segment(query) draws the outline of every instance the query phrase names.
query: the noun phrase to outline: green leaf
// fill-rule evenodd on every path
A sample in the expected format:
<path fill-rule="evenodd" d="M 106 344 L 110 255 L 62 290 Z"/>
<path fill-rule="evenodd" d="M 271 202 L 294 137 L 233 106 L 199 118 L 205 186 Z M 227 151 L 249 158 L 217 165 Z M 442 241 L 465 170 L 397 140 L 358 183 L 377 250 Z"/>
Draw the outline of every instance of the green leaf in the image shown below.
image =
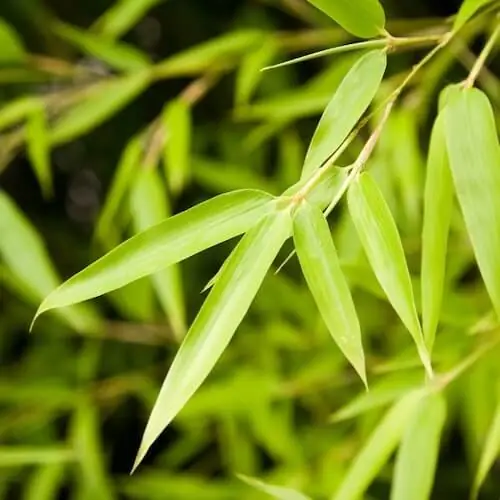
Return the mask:
<path fill-rule="evenodd" d="M 350 0 L 307 0 L 313 5 L 322 11 L 348 31 L 354 35 L 363 38 L 371 38 L 384 33 L 385 19 L 384 11 L 378 0 L 357 0 L 354 2 Z"/>
<path fill-rule="evenodd" d="M 103 61 L 111 67 L 118 70 L 127 71 L 139 71 L 149 66 L 151 63 L 150 59 L 143 53 L 134 47 L 120 42 L 114 42 L 105 38 L 77 28 L 65 23 L 59 22 L 53 25 L 54 32 L 60 37 L 79 48 L 82 52 Z"/>
<path fill-rule="evenodd" d="M 61 116 L 55 123 L 51 135 L 51 143 L 58 144 L 68 142 L 88 132 L 108 119 L 131 101 L 144 90 L 150 84 L 150 74 L 147 70 L 95 85 L 89 95 Z"/>
<path fill-rule="evenodd" d="M 405 430 L 409 420 L 417 409 L 423 395 L 421 391 L 415 391 L 408 394 L 398 401 L 386 414 L 383 419 L 370 436 L 350 467 L 337 492 L 332 496 L 332 500 L 359 500 L 363 494 L 392 454 L 396 448 Z"/>
<path fill-rule="evenodd" d="M 26 130 L 27 151 L 35 173 L 41 188 L 43 195 L 47 198 L 52 196 L 53 190 L 52 174 L 50 163 L 50 148 L 47 119 L 43 107 L 32 111 L 27 121 L 25 132 Z"/>
<path fill-rule="evenodd" d="M 459 202 L 479 268 L 496 313 L 500 316 L 500 231 L 496 229 L 500 227 L 500 150 L 493 111 L 487 97 L 477 89 L 462 90 L 458 97 L 449 102 L 444 111 L 447 147 L 453 179 Z"/>
<path fill-rule="evenodd" d="M 23 45 L 15 30 L 6 22 L 0 17 L 0 45 L 1 49 L 0 54 L 0 65 L 24 62 L 26 55 Z"/>
<path fill-rule="evenodd" d="M 362 379 L 367 386 L 365 361 L 359 322 L 349 287 L 341 269 L 338 257 L 327 222 L 320 209 L 303 202 L 294 214 L 293 233 L 295 246 L 302 270 L 322 317 L 326 324 L 334 340 Z"/>
<path fill-rule="evenodd" d="M 165 0 L 118 0 L 99 18 L 93 27 L 93 29 L 109 39 L 115 39 L 120 37 L 128 31 L 139 22 L 150 9 Z"/>
<path fill-rule="evenodd" d="M 134 188 L 131 194 L 131 211 L 136 232 L 144 231 L 168 218 L 169 212 L 167 204 L 166 191 L 161 179 L 156 169 L 143 169 L 136 180 Z M 176 338 L 182 338 L 186 330 L 185 308 L 183 298 L 182 282 L 179 267 L 175 264 L 154 274 L 152 278 L 160 303 L 171 325 Z"/>
<path fill-rule="evenodd" d="M 455 18 L 454 26 L 453 27 L 454 31 L 457 31 L 465 25 L 469 19 L 475 15 L 478 10 L 485 6 L 494 2 L 494 0 L 464 0 L 456 17 Z"/>
<path fill-rule="evenodd" d="M 167 375 L 149 419 L 134 466 L 134 470 L 142 460 L 152 444 L 204 381 L 227 346 L 250 306 L 280 248 L 291 233 L 291 225 L 290 214 L 286 209 L 268 215 L 245 235 L 224 265 L 221 273 L 185 338 Z"/>
<path fill-rule="evenodd" d="M 162 115 L 162 120 L 165 133 L 164 164 L 166 171 L 166 176 L 171 190 L 174 195 L 178 195 L 186 185 L 190 176 L 191 132 L 192 125 L 191 122 L 191 110 L 189 105 L 181 99 L 176 99 L 166 106 Z"/>
<path fill-rule="evenodd" d="M 49 465 L 42 465 L 33 475 L 31 480 L 29 481 L 24 499 L 27 500 L 52 500 L 58 497 L 60 489 L 64 481 L 64 475 L 65 471 L 62 462 Z"/>
<path fill-rule="evenodd" d="M 421 401 L 408 423 L 397 455 L 394 472 L 394 477 L 391 490 L 391 500 L 426 500 L 430 498 L 439 452 L 441 435 L 446 419 L 446 401 L 441 393 L 431 393 Z"/>
<path fill-rule="evenodd" d="M 487 435 L 476 472 L 473 485 L 472 494 L 472 498 L 477 498 L 479 491 L 495 461 L 500 455 L 500 398 Z"/>
<path fill-rule="evenodd" d="M 306 157 L 301 178 L 308 177 L 328 159 L 342 143 L 357 123 L 372 101 L 380 85 L 385 71 L 387 59 L 385 52 L 378 50 L 370 52 L 357 61 L 345 77 L 325 110 L 312 139 Z"/>
<path fill-rule="evenodd" d="M 31 96 L 25 96 L 3 104 L 0 110 L 0 130 L 8 128 L 17 124 L 28 117 L 31 113 L 39 110 L 43 105 L 42 100 L 37 97 Z"/>
<path fill-rule="evenodd" d="M 439 115 L 432 130 L 428 156 L 424 200 L 424 214 L 423 219 L 421 281 L 423 333 L 428 349 L 432 350 L 441 312 L 443 296 L 446 266 L 446 257 L 453 202 L 453 187 L 446 148 L 446 142 L 443 116 Z"/>
<path fill-rule="evenodd" d="M 351 184 L 348 194 L 348 201 L 349 211 L 368 259 L 379 282 L 390 302 L 415 341 L 422 362 L 429 375 L 432 371 L 429 356 L 425 345 L 415 304 L 413 290 L 409 271 L 407 265 L 401 240 L 395 222 L 388 206 L 375 182 L 368 173 L 363 173 Z"/>
<path fill-rule="evenodd" d="M 12 446 L 0 446 L 0 467 L 20 467 L 30 465 L 45 465 L 57 463 L 73 461 L 75 457 L 74 451 L 66 447 L 52 446 L 54 447 L 34 447 Z"/>
<path fill-rule="evenodd" d="M 80 302 L 101 295 L 181 261 L 203 250 L 243 233 L 254 225 L 274 207 L 273 197 L 263 192 L 248 190 L 242 190 L 218 196 L 170 218 L 146 231 L 129 239 L 64 283 L 47 297 L 40 306 L 36 316 L 48 310 Z"/>
<path fill-rule="evenodd" d="M 310 500 L 310 498 L 299 492 L 293 489 L 285 487 L 269 484 L 262 481 L 256 478 L 251 477 L 241 474 L 237 474 L 237 477 L 243 481 L 257 490 L 262 492 L 278 500 Z"/>

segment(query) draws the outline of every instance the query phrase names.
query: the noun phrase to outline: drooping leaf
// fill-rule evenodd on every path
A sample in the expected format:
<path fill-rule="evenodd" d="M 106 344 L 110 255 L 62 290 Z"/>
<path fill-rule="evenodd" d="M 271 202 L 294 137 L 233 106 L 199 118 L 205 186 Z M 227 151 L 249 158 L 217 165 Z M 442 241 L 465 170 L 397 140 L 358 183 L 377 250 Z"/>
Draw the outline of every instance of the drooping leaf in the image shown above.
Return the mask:
<path fill-rule="evenodd" d="M 149 85 L 151 76 L 148 70 L 121 77 L 95 85 L 91 93 L 80 102 L 63 114 L 55 123 L 51 133 L 51 143 L 56 144 L 61 144 L 72 140 L 90 131 L 95 127 L 108 119 L 131 101 Z"/>
<path fill-rule="evenodd" d="M 446 417 L 446 401 L 441 393 L 432 393 L 421 400 L 416 411 L 410 418 L 397 455 L 391 491 L 391 500 L 427 500 L 430 496 L 434 479 L 439 451 L 441 435 Z"/>
<path fill-rule="evenodd" d="M 456 31 L 463 27 L 471 17 L 475 15 L 477 11 L 489 4 L 493 3 L 495 0 L 463 0 L 459 11 L 455 18 L 454 27 L 453 25 L 454 31 Z"/>
<path fill-rule="evenodd" d="M 5 21 L 0 16 L 0 45 L 1 49 L 0 54 L 0 65 L 6 64 L 19 63 L 24 61 L 26 54 L 22 43 L 16 31 Z"/>
<path fill-rule="evenodd" d="M 487 97 L 478 89 L 469 89 L 461 91 L 459 96 L 451 100 L 445 108 L 444 113 L 447 146 L 453 180 L 466 226 L 480 271 L 497 315 L 500 316 L 500 233 L 500 196 L 500 145 L 498 139 L 493 111 Z"/>
<path fill-rule="evenodd" d="M 131 197 L 131 211 L 137 233 L 144 231 L 168 218 L 169 213 L 166 196 L 166 190 L 156 169 L 143 169 L 136 180 Z M 170 322 L 176 338 L 180 338 L 184 335 L 186 328 L 185 309 L 182 292 L 182 284 L 180 270 L 176 264 L 155 273 L 152 277 L 153 283 L 163 310 Z"/>
<path fill-rule="evenodd" d="M 262 481 L 258 479 L 241 474 L 238 474 L 237 477 L 243 481 L 257 490 L 267 494 L 267 495 L 278 500 L 310 500 L 310 498 L 303 494 L 293 489 L 285 487 L 269 484 Z"/>
<path fill-rule="evenodd" d="M 428 373 L 432 373 L 429 356 L 425 345 L 415 304 L 413 290 L 401 240 L 395 222 L 387 204 L 372 177 L 367 173 L 363 173 L 351 184 L 348 194 L 348 203 L 349 211 L 368 259 L 379 282 L 390 302 L 415 341 L 422 362 Z"/>
<path fill-rule="evenodd" d="M 307 178 L 329 158 L 342 143 L 357 123 L 372 101 L 381 83 L 386 67 L 386 53 L 380 50 L 370 52 L 357 61 L 345 77 L 325 110 L 321 118 L 310 144 L 303 168 L 302 177 Z"/>
<path fill-rule="evenodd" d="M 281 247 L 292 231 L 289 210 L 282 210 L 268 215 L 245 235 L 224 265 L 223 270 L 203 305 L 182 344 L 164 382 L 146 427 L 134 468 L 141 462 L 151 445 L 182 408 L 206 378 L 225 349 L 249 308 L 267 272 Z"/>
<path fill-rule="evenodd" d="M 64 23 L 58 22 L 53 25 L 54 32 L 60 37 L 79 48 L 84 53 L 99 59 L 115 69 L 125 71 L 139 71 L 147 67 L 151 62 L 146 55 L 134 47 L 121 42 L 115 42 L 98 35 L 93 34 Z"/>
<path fill-rule="evenodd" d="M 274 207 L 273 197 L 263 192 L 248 190 L 242 190 L 218 196 L 172 217 L 123 243 L 54 290 L 43 302 L 38 310 L 37 315 L 48 310 L 83 301 L 101 295 L 181 261 L 201 251 L 244 232 L 254 225 Z"/>
<path fill-rule="evenodd" d="M 188 104 L 181 99 L 177 99 L 167 105 L 163 113 L 163 126 L 165 131 L 164 164 L 166 171 L 166 176 L 171 190 L 174 195 L 178 195 L 185 186 L 189 178 L 190 174 L 191 134 L 191 110 Z"/>
<path fill-rule="evenodd" d="M 372 433 L 348 470 L 337 492 L 332 496 L 332 500 L 356 500 L 361 499 L 363 494 L 392 454 L 396 448 L 407 426 L 408 422 L 418 407 L 423 395 L 421 391 L 413 391 L 402 398 L 387 412 L 380 423 Z"/>
<path fill-rule="evenodd" d="M 378 0 L 357 0 L 353 2 L 349 0 L 307 0 L 313 5 L 322 11 L 348 31 L 354 35 L 363 38 L 371 38 L 383 34 L 385 23 L 385 14 L 383 9 Z"/>
<path fill-rule="evenodd" d="M 349 287 L 342 272 L 337 254 L 327 222 L 320 209 L 303 201 L 294 214 L 293 233 L 296 251 L 308 286 L 314 297 L 320 313 L 336 343 L 362 379 L 365 385 L 367 385 L 364 353 L 359 322 Z"/>
<path fill-rule="evenodd" d="M 27 121 L 26 129 L 27 152 L 44 196 L 49 197 L 52 195 L 53 189 L 52 175 L 50 163 L 50 146 L 47 119 L 43 107 L 36 110 L 32 111 Z"/>
<path fill-rule="evenodd" d="M 430 351 L 433 345 L 439 321 L 443 296 L 446 265 L 446 258 L 453 199 L 453 187 L 446 148 L 446 141 L 444 127 L 444 118 L 440 114 L 433 127 L 431 137 L 428 156 L 424 200 L 424 209 L 422 239 L 422 256 L 421 279 L 423 332 L 427 347 Z"/>
<path fill-rule="evenodd" d="M 21 467 L 29 465 L 45 465 L 57 463 L 73 461 L 75 457 L 74 451 L 68 447 L 59 446 L 45 447 L 4 446 L 0 446 L 0 467 Z"/>
<path fill-rule="evenodd" d="M 4 103 L 0 109 L 0 130 L 8 128 L 17 124 L 27 118 L 31 113 L 39 110 L 43 105 L 42 101 L 37 97 L 33 96 L 26 96 Z"/>

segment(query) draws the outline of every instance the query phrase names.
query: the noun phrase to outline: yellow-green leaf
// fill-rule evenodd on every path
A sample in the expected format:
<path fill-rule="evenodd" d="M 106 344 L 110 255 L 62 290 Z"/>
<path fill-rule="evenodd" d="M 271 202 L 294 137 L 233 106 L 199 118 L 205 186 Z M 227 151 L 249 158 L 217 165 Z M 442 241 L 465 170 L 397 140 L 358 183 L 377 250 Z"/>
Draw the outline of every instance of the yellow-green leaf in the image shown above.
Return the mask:
<path fill-rule="evenodd" d="M 463 26 L 464 26 L 469 19 L 476 14 L 477 11 L 489 4 L 493 3 L 495 0 L 463 0 L 462 4 L 458 13 L 455 18 L 454 27 L 454 31 L 458 30 Z"/>
<path fill-rule="evenodd" d="M 440 446 L 440 440 L 446 417 L 446 401 L 441 393 L 432 393 L 422 399 L 414 414 L 410 418 L 397 455 L 394 472 L 394 477 L 391 490 L 391 500 L 428 500 L 431 494 Z"/>
<path fill-rule="evenodd" d="M 24 61 L 26 54 L 22 43 L 15 30 L 6 22 L 0 17 L 0 65 L 5 64 L 19 63 Z"/>
<path fill-rule="evenodd" d="M 47 297 L 40 306 L 36 316 L 48 310 L 80 302 L 106 293 L 185 259 L 205 249 L 243 233 L 254 225 L 274 207 L 273 197 L 263 192 L 248 190 L 242 190 L 218 196 L 172 217 L 161 223 L 129 239 L 64 283 Z"/>
<path fill-rule="evenodd" d="M 73 461 L 75 457 L 74 451 L 67 447 L 58 446 L 46 447 L 3 446 L 0 446 L 0 467 L 22 467 L 30 465 L 45 465 Z"/>
<path fill-rule="evenodd" d="M 354 35 L 363 38 L 371 38 L 383 34 L 385 23 L 385 16 L 384 11 L 378 0 L 307 0 L 313 5 L 322 11 L 348 31 Z"/>
<path fill-rule="evenodd" d="M 315 300 L 321 315 L 327 326 L 334 340 L 367 386 L 365 361 L 359 322 L 349 287 L 341 269 L 338 257 L 327 222 L 320 209 L 303 201 L 295 212 L 293 221 L 293 234 L 296 251 L 308 286 Z"/>
<path fill-rule="evenodd" d="M 415 303 L 412 285 L 401 240 L 394 219 L 386 202 L 376 183 L 368 173 L 363 173 L 352 183 L 348 193 L 348 203 L 349 211 L 368 259 L 379 282 L 390 302 L 415 341 L 422 362 L 428 373 L 432 373 L 429 356 L 425 345 Z"/>
<path fill-rule="evenodd" d="M 283 210 L 268 215 L 245 235 L 224 265 L 223 269 L 185 338 L 167 375 L 149 419 L 135 463 L 134 468 L 141 462 L 150 447 L 204 381 L 227 346 L 250 306 L 280 248 L 291 233 L 291 220 L 288 210 Z"/>
<path fill-rule="evenodd" d="M 257 490 L 262 492 L 273 498 L 280 500 L 310 500 L 310 498 L 300 492 L 290 488 L 266 483 L 258 479 L 241 474 L 237 474 L 237 477 Z"/>
<path fill-rule="evenodd" d="M 385 71 L 387 59 L 385 52 L 378 50 L 370 52 L 357 61 L 345 77 L 325 110 L 321 118 L 310 144 L 303 167 L 302 177 L 307 178 L 329 158 L 342 143 L 357 123 L 372 101 L 380 85 Z"/>
<path fill-rule="evenodd" d="M 44 465 L 41 466 L 38 471 L 34 472 L 31 479 L 28 484 L 24 499 L 25 500 L 52 500 L 57 497 L 64 480 L 64 474 L 65 472 L 63 463 L 54 463 L 56 464 Z"/>
<path fill-rule="evenodd" d="M 33 112 L 35 112 L 43 106 L 42 100 L 37 97 L 31 96 L 25 96 L 3 104 L 0 110 L 0 130 L 8 128 L 17 124 L 28 117 Z"/>
<path fill-rule="evenodd" d="M 447 147 L 454 184 L 467 229 L 479 268 L 497 315 L 500 316 L 500 184 L 500 149 L 493 110 L 486 96 L 478 89 L 465 89 L 444 108 Z"/>

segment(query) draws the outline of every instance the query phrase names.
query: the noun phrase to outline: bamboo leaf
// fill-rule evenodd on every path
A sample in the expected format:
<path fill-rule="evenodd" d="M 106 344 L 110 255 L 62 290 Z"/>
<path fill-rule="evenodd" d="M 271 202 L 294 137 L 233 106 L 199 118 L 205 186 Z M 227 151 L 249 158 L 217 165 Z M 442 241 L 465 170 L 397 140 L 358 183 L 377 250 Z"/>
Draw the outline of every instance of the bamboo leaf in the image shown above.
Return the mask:
<path fill-rule="evenodd" d="M 428 349 L 432 350 L 441 312 L 446 266 L 446 259 L 448 239 L 453 203 L 453 187 L 446 148 L 446 142 L 443 116 L 439 115 L 432 130 L 428 156 L 424 200 L 424 210 L 422 240 L 422 259 L 421 282 L 423 333 Z"/>
<path fill-rule="evenodd" d="M 444 110 L 446 139 L 453 180 L 467 229 L 480 271 L 497 315 L 500 317 L 500 235 L 500 223 L 500 150 L 493 111 L 487 97 L 476 88 L 461 91 L 459 96 L 451 101 Z"/>
<path fill-rule="evenodd" d="M 320 209 L 303 202 L 294 214 L 293 235 L 298 258 L 309 288 L 314 297 L 319 310 L 333 338 L 343 353 L 358 373 L 365 385 L 367 385 L 365 361 L 359 322 L 348 284 L 341 269 L 338 257 L 327 222 Z"/>
<path fill-rule="evenodd" d="M 454 31 L 457 31 L 465 25 L 469 19 L 473 17 L 476 13 L 478 11 L 485 6 L 494 2 L 494 0 L 464 0 L 461 5 L 459 12 L 455 18 L 454 27 Z"/>
<path fill-rule="evenodd" d="M 429 356 L 424 342 L 415 304 L 412 285 L 400 237 L 395 222 L 388 206 L 375 182 L 368 173 L 363 173 L 352 183 L 348 193 L 348 203 L 349 211 L 368 259 L 380 284 L 387 296 L 390 302 L 415 341 L 422 362 L 428 373 L 432 373 Z"/>
<path fill-rule="evenodd" d="M 51 143 L 58 144 L 68 142 L 88 132 L 108 119 L 131 101 L 144 90 L 150 84 L 150 75 L 148 71 L 136 73 L 96 85 L 90 94 L 60 117 L 55 123 L 51 135 Z"/>
<path fill-rule="evenodd" d="M 225 264 L 222 272 L 215 284 L 186 336 L 168 373 L 149 419 L 134 466 L 134 470 L 142 460 L 150 447 L 204 381 L 227 346 L 250 306 L 268 270 L 285 240 L 290 236 L 291 224 L 289 211 L 285 210 L 270 214 L 244 236 Z"/>
<path fill-rule="evenodd" d="M 473 485 L 472 494 L 472 498 L 477 498 L 479 491 L 495 461 L 500 455 L 500 397 L 492 422 L 485 440 L 484 445 L 476 472 Z"/>
<path fill-rule="evenodd" d="M 6 22 L 0 17 L 0 46 L 2 49 L 0 52 L 0 65 L 6 64 L 19 63 L 24 61 L 26 54 L 22 43 L 15 30 Z"/>
<path fill-rule="evenodd" d="M 166 141 L 164 151 L 164 164 L 170 189 L 174 195 L 179 194 L 185 186 L 190 176 L 191 133 L 191 111 L 190 106 L 180 99 L 177 99 L 168 104 L 163 113 L 163 125 L 166 136 Z"/>
<path fill-rule="evenodd" d="M 354 460 L 338 490 L 333 496 L 332 500 L 359 500 L 370 484 L 395 450 L 406 428 L 408 421 L 417 409 L 423 395 L 421 391 L 413 391 L 402 398 L 386 413 L 383 419 L 369 437 L 364 446 Z"/>
<path fill-rule="evenodd" d="M 142 232 L 159 223 L 168 217 L 169 213 L 166 196 L 166 191 L 156 169 L 143 169 L 136 181 L 131 197 L 131 211 L 136 232 Z M 155 273 L 152 277 L 153 283 L 163 310 L 169 320 L 176 338 L 181 338 L 184 334 L 186 329 L 185 308 L 183 299 L 180 269 L 176 264 Z"/>
<path fill-rule="evenodd" d="M 52 174 L 50 163 L 50 146 L 47 119 L 45 115 L 45 110 L 42 108 L 32 111 L 27 121 L 26 128 L 27 151 L 35 173 L 41 188 L 43 195 L 47 198 L 52 196 L 53 190 Z"/>
<path fill-rule="evenodd" d="M 398 452 L 395 465 L 394 477 L 391 490 L 391 500 L 426 500 L 430 498 L 439 452 L 440 440 L 446 417 L 446 401 L 441 393 L 432 393 L 423 399 L 409 421 Z"/>
<path fill-rule="evenodd" d="M 374 37 L 383 33 L 385 24 L 385 16 L 384 11 L 378 0 L 358 0 L 355 2 L 348 0 L 307 0 L 313 5 L 322 11 L 348 31 L 354 35 L 363 38 L 369 38 Z"/>
<path fill-rule="evenodd" d="M 237 474 L 238 478 L 250 486 L 278 500 L 310 500 L 310 498 L 299 492 L 293 489 L 285 487 L 269 484 L 262 481 L 258 479 L 241 474 Z"/>
<path fill-rule="evenodd" d="M 219 196 L 172 217 L 123 243 L 54 290 L 43 302 L 39 308 L 37 316 L 46 311 L 83 301 L 101 295 L 181 261 L 205 249 L 243 233 L 254 225 L 274 207 L 273 197 L 263 192 L 248 190 L 241 190 Z"/>
<path fill-rule="evenodd" d="M 368 53 L 357 61 L 345 77 L 325 110 L 321 118 L 310 144 L 303 168 L 302 177 L 308 177 L 327 160 L 342 143 L 357 123 L 372 101 L 380 85 L 385 71 L 387 59 L 384 51 L 376 50 Z"/>

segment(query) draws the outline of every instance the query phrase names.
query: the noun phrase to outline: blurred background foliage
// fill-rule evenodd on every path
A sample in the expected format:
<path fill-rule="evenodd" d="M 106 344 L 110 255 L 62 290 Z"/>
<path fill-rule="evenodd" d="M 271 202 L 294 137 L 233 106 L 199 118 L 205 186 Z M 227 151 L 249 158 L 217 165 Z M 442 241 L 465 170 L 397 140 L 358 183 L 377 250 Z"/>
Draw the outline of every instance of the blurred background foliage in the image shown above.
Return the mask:
<path fill-rule="evenodd" d="M 153 448 L 144 465 L 131 478 L 128 474 L 146 421 L 180 337 L 205 297 L 200 293 L 223 262 L 231 242 L 193 258 L 155 279 L 145 279 L 85 306 L 42 317 L 30 336 L 29 323 L 41 298 L 57 284 L 133 233 L 215 194 L 238 188 L 261 188 L 277 195 L 298 179 L 307 145 L 322 109 L 359 54 L 347 54 L 262 73 L 258 70 L 267 64 L 350 41 L 347 34 L 301 0 L 2 0 L 0 7 L 0 417 L 0 498 L 11 499 L 254 499 L 266 497 L 236 478 L 236 472 L 296 488 L 318 499 L 329 497 L 387 404 L 420 382 L 421 371 L 408 336 L 398 334 L 403 328 L 381 292 L 343 210 L 334 217 L 333 232 L 345 272 L 352 287 L 367 346 L 371 397 L 367 397 L 360 383 L 328 336 L 294 259 L 278 274 L 270 274 L 233 342 L 211 376 Z M 466 76 L 483 39 L 471 28 L 428 66 L 394 112 L 371 164 L 398 221 L 410 266 L 418 275 L 422 197 L 425 157 L 439 89 Z M 467 498 L 474 467 L 495 409 L 499 369 L 497 348 L 457 380 L 448 391 L 450 410 L 434 491 L 435 499 Z M 448 286 L 435 357 L 443 367 L 451 367 L 471 350 L 477 339 L 466 332 L 489 329 L 488 305 L 460 218 L 455 219 L 450 245 Z M 441 33 L 460 0 L 384 0 L 391 34 L 407 35 L 431 28 Z M 390 57 L 388 80 L 396 79 L 426 52 L 415 49 Z M 498 56 L 481 75 L 480 84 L 487 90 L 499 116 Z M 371 487 L 367 498 L 387 499 L 391 474 L 388 466 Z M 486 484 L 483 497 L 499 499 L 499 467 Z"/>

